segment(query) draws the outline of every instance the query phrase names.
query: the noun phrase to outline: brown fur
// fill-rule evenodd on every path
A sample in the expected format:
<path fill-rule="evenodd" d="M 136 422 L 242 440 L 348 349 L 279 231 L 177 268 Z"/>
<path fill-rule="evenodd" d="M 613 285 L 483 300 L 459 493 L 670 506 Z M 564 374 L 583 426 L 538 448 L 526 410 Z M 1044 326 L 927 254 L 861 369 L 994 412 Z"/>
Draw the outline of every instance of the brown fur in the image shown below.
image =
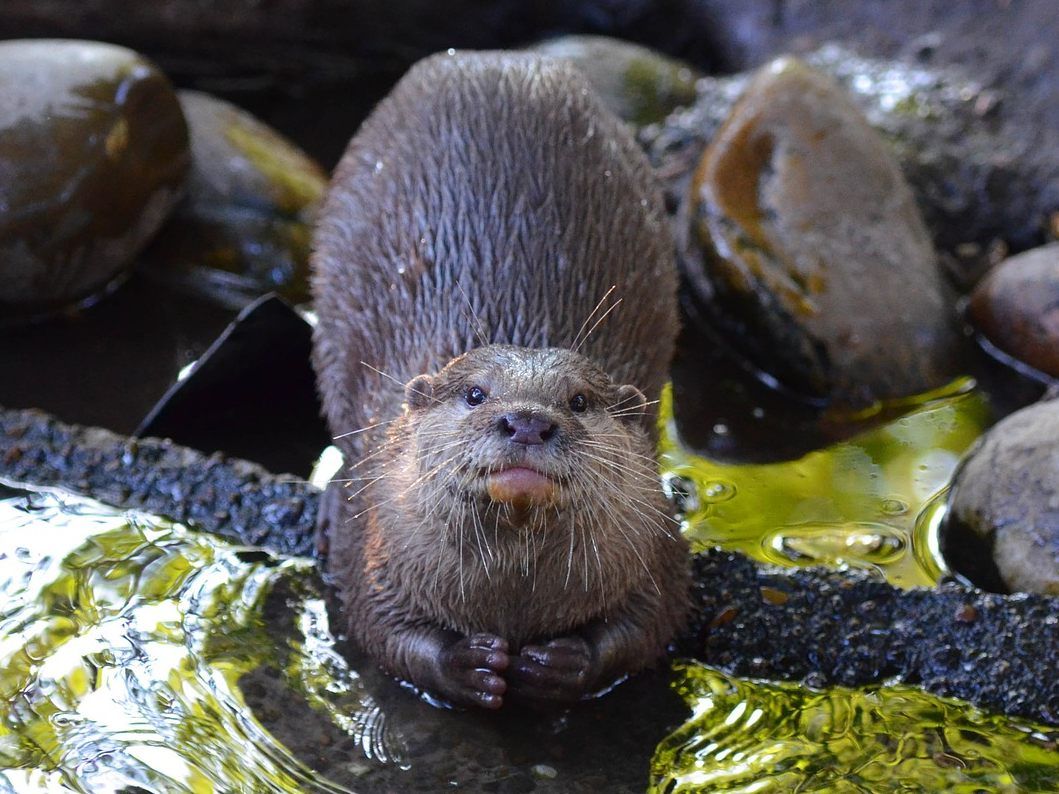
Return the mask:
<path fill-rule="evenodd" d="M 455 700 L 496 707 L 505 691 L 538 699 L 566 700 L 655 661 L 684 618 L 687 598 L 686 548 L 663 513 L 665 509 L 653 461 L 654 404 L 667 377 L 676 333 L 676 273 L 660 194 L 646 162 L 622 124 L 601 107 L 582 78 L 568 66 L 520 53 L 438 55 L 416 65 L 362 126 L 338 168 L 316 232 L 313 288 L 319 320 L 314 337 L 314 363 L 329 425 L 356 478 L 347 489 L 330 488 L 320 527 L 330 572 L 349 615 L 349 632 L 389 671 Z M 476 473 L 488 472 L 508 455 L 533 455 L 559 482 L 558 504 L 519 510 L 489 504 Z M 509 444 L 494 432 L 499 414 L 515 409 L 535 411 L 556 421 L 558 439 L 538 449 Z M 489 401 L 473 410 L 463 398 L 471 381 L 490 384 Z M 569 410 L 572 389 L 591 394 L 592 409 L 576 415 Z M 586 332 L 618 298 L 623 301 L 590 333 Z"/>

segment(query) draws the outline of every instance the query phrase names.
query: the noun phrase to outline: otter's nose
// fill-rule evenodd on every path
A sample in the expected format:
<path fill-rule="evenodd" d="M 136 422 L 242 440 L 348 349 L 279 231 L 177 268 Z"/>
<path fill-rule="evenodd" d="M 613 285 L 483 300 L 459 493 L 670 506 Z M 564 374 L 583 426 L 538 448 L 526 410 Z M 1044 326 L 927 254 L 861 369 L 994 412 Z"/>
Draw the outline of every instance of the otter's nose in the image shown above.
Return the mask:
<path fill-rule="evenodd" d="M 541 445 L 553 437 L 558 428 L 553 422 L 537 414 L 519 412 L 506 414 L 500 417 L 499 426 L 501 433 L 507 437 L 511 442 L 529 445 Z"/>

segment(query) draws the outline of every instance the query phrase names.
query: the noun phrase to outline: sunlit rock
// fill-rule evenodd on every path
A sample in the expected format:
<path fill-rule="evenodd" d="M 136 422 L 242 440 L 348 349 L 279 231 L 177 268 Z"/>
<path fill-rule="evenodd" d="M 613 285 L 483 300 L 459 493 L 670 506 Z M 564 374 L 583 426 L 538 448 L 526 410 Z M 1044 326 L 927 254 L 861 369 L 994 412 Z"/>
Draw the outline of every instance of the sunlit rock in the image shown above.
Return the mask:
<path fill-rule="evenodd" d="M 897 163 L 851 101 L 829 78 L 790 58 L 767 65 L 755 78 L 704 155 L 691 184 L 684 269 L 695 297 L 732 343 L 764 371 L 800 394 L 851 406 L 915 394 L 941 386 L 956 374 L 953 352 L 958 343 L 951 302 L 946 295 L 928 234 Z"/>
<path fill-rule="evenodd" d="M 241 307 L 264 293 L 275 291 L 295 303 L 308 301 L 308 258 L 311 220 L 328 180 L 320 166 L 288 140 L 246 112 L 222 100 L 200 92 L 183 91 L 178 95 L 189 125 L 193 163 L 186 197 L 144 258 L 147 270 L 151 275 L 207 295 L 233 307 Z"/>
<path fill-rule="evenodd" d="M 910 184 L 936 246 L 955 253 L 970 243 L 988 249 L 1001 239 L 1020 249 L 1037 243 L 1059 203 L 1059 132 L 1028 123 L 1022 112 L 1026 98 L 1009 90 L 983 84 L 974 71 L 932 67 L 906 61 L 862 57 L 839 45 L 832 43 L 804 56 L 807 63 L 836 80 L 886 142 Z M 645 127 L 639 134 L 655 167 L 668 179 L 673 196 L 680 196 L 699 154 L 715 135 L 750 79 L 747 73 L 725 76 L 707 76 L 696 83 L 697 98 L 692 105 L 669 116 L 664 123 Z"/>

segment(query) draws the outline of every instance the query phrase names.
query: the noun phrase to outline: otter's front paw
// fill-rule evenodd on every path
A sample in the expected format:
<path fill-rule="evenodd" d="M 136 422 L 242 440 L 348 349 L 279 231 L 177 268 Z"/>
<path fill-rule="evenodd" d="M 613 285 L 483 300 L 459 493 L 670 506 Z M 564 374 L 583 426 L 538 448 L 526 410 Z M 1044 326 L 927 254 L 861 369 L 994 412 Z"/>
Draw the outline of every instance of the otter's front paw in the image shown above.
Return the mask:
<path fill-rule="evenodd" d="M 589 643 L 581 637 L 569 636 L 555 639 L 541 645 L 523 647 L 519 655 L 511 658 L 507 679 L 510 691 L 519 697 L 529 700 L 557 703 L 571 703 L 583 697 L 588 691 L 595 677 L 593 673 L 595 656 Z"/>
<path fill-rule="evenodd" d="M 442 651 L 438 663 L 438 688 L 444 696 L 459 705 L 473 705 L 491 709 L 499 709 L 502 705 L 507 685 L 502 675 L 509 666 L 510 660 L 507 641 L 491 634 L 480 633 L 459 639 L 446 646 Z"/>

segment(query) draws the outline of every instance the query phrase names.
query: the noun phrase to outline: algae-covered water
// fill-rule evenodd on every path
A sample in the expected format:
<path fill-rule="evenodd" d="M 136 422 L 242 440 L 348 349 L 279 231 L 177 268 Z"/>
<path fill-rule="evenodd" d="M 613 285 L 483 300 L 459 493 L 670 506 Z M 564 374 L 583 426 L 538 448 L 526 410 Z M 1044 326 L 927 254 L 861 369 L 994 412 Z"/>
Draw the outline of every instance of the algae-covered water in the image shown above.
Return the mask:
<path fill-rule="evenodd" d="M 239 547 L 159 518 L 115 509 L 66 494 L 11 488 L 0 494 L 0 707 L 0 791 L 167 792 L 408 791 L 641 791 L 1059 791 L 1059 732 L 1021 720 L 1002 718 L 901 685 L 825 690 L 732 678 L 699 663 L 679 662 L 667 676 L 641 677 L 565 716 L 463 714 L 435 709 L 381 677 L 368 662 L 350 667 L 329 630 L 323 590 L 312 562 Z M 670 431 L 663 446 L 665 475 L 681 495 L 689 535 L 697 545 L 723 544 L 777 564 L 849 564 L 871 568 L 902 586 L 933 583 L 941 572 L 933 531 L 955 463 L 988 421 L 986 406 L 977 391 L 957 387 L 860 436 L 788 464 L 725 465 L 691 456 Z"/>

